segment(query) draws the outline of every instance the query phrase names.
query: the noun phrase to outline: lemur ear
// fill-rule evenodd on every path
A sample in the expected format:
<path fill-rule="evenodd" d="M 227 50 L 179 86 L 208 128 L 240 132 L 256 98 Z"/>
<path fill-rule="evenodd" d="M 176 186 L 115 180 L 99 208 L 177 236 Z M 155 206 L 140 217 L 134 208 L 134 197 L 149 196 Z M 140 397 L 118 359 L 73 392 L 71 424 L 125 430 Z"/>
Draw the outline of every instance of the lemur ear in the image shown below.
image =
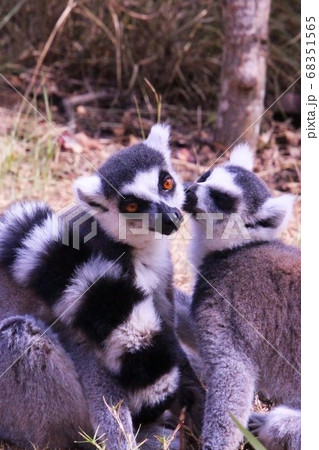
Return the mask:
<path fill-rule="evenodd" d="M 100 179 L 96 174 L 91 176 L 86 176 L 78 178 L 74 183 L 73 188 L 74 186 L 74 191 L 77 203 L 81 204 L 85 206 L 93 207 L 102 208 L 101 202 L 100 200 L 102 197 L 101 183 Z"/>
<path fill-rule="evenodd" d="M 290 220 L 292 215 L 295 196 L 290 194 L 285 194 L 278 197 L 272 197 L 266 200 L 262 206 L 260 211 L 258 215 L 258 220 L 261 225 L 266 228 L 272 229 L 273 235 L 275 237 L 279 235 L 287 226 Z"/>
<path fill-rule="evenodd" d="M 166 158 L 169 158 L 171 152 L 169 147 L 170 131 L 170 126 L 162 124 L 157 124 L 152 126 L 150 133 L 148 137 L 144 142 L 144 144 L 150 147 L 163 153 Z"/>
<path fill-rule="evenodd" d="M 253 151 L 252 150 L 247 143 L 241 143 L 243 144 L 236 145 L 230 155 L 230 164 L 233 165 L 239 166 L 247 170 L 252 171 L 253 167 L 254 159 Z"/>

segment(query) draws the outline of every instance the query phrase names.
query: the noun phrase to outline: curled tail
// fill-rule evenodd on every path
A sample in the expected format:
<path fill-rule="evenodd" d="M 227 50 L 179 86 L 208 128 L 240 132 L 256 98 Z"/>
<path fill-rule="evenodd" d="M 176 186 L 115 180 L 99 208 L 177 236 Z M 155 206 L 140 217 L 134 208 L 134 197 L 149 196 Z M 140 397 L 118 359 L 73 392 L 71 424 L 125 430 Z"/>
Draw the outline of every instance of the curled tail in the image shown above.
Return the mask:
<path fill-rule="evenodd" d="M 6 268 L 18 284 L 32 289 L 52 310 L 55 316 L 70 328 L 75 339 L 86 340 L 104 364 L 126 390 L 135 424 L 154 421 L 172 403 L 178 391 L 180 376 L 177 359 L 175 335 L 164 326 L 154 307 L 152 296 L 148 296 L 135 285 L 132 263 L 128 262 L 129 257 L 120 245 L 106 241 L 102 243 L 103 234 L 97 234 L 98 250 L 90 244 L 83 244 L 79 248 L 65 244 L 63 223 L 44 203 L 26 202 L 13 204 L 0 219 L 0 264 Z M 82 209 L 75 207 L 75 214 L 86 217 Z M 75 227 L 68 229 L 73 240 Z"/>
<path fill-rule="evenodd" d="M 51 307 L 60 298 L 76 267 L 88 258 L 88 249 L 84 248 L 80 250 L 68 244 L 69 240 L 65 233 L 72 235 L 72 231 L 62 217 L 53 213 L 46 203 L 38 202 L 16 202 L 2 216 L 0 220 L 0 266 L 6 269 L 17 283 L 22 286 L 32 288 L 36 294 Z M 83 210 L 75 205 L 74 209 L 77 216 L 83 215 Z"/>
<path fill-rule="evenodd" d="M 3 267 L 7 268 L 19 283 L 20 278 L 25 278 L 19 271 L 18 267 L 22 264 L 19 262 L 21 251 L 29 245 L 31 254 L 36 251 L 36 244 L 33 238 L 34 247 L 29 238 L 40 229 L 44 229 L 47 222 L 52 218 L 53 214 L 51 210 L 47 204 L 40 202 L 17 202 L 12 204 L 0 218 L 0 263 Z M 30 270 L 30 266 L 24 268 Z M 28 261 L 26 260 L 26 266 L 28 266 Z M 43 245 L 43 240 L 41 240 Z"/>

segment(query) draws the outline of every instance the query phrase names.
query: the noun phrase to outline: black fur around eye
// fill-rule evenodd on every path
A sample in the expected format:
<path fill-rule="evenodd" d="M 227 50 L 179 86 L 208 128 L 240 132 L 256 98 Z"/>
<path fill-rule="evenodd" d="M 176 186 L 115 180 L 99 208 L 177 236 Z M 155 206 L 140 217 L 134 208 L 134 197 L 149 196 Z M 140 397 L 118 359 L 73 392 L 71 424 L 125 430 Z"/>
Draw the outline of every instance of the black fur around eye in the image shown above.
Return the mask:
<path fill-rule="evenodd" d="M 107 208 L 99 203 L 96 202 L 92 200 L 87 202 L 89 206 L 91 206 L 93 208 L 97 208 L 102 210 L 103 211 L 107 212 L 109 211 L 108 208 Z"/>
<path fill-rule="evenodd" d="M 225 192 L 219 191 L 214 189 L 210 189 L 210 196 L 217 207 L 219 209 L 222 211 L 227 212 L 232 212 L 236 211 L 236 207 L 239 199 Z"/>
<path fill-rule="evenodd" d="M 197 180 L 198 183 L 202 183 L 205 182 L 211 173 L 211 170 L 206 171 L 203 175 L 202 173 L 201 177 Z"/>
<path fill-rule="evenodd" d="M 175 187 L 176 185 L 173 177 L 166 171 L 161 171 L 159 177 L 158 188 L 160 193 L 162 193 L 164 192 L 165 194 L 174 192 L 175 191 Z M 168 183 L 166 186 L 165 183 Z"/>
<path fill-rule="evenodd" d="M 148 211 L 150 204 L 149 202 L 143 199 L 136 198 L 135 196 L 127 196 L 119 201 L 119 208 L 120 212 L 125 213 L 144 213 Z M 133 207 L 134 204 L 134 209 Z"/>

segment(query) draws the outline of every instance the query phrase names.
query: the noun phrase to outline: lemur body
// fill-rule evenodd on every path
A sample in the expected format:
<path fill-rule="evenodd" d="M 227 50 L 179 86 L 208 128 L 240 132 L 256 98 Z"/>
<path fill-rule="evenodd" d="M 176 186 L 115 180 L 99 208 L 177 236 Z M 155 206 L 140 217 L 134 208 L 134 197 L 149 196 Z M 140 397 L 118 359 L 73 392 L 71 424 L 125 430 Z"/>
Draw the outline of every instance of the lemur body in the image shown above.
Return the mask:
<path fill-rule="evenodd" d="M 245 426 L 249 425 L 268 450 L 297 450 L 300 446 L 300 252 L 275 239 L 278 234 L 287 223 L 291 212 L 293 200 L 292 196 L 271 197 L 267 188 L 252 172 L 252 153 L 246 145 L 240 145 L 233 151 L 229 163 L 208 172 L 199 179 L 198 183 L 189 189 L 185 209 L 193 214 L 193 238 L 191 253 L 197 272 L 192 307 L 195 320 L 198 346 L 205 365 L 205 381 L 208 388 L 205 407 L 203 435 L 203 449 L 236 450 L 241 440 L 241 434 L 230 418 L 229 411 Z M 254 392 L 261 391 L 279 405 L 266 414 L 250 414 Z"/>
<path fill-rule="evenodd" d="M 188 375 L 191 371 L 179 346 L 174 329 L 174 314 L 172 272 L 166 236 L 176 230 L 181 217 L 179 211 L 184 199 L 183 189 L 170 165 L 169 133 L 167 128 L 158 125 L 152 128 L 150 135 L 143 143 L 115 154 L 100 168 L 97 174 L 77 180 L 75 189 L 80 205 L 66 215 L 72 220 L 59 220 L 45 204 L 14 204 L 3 216 L 0 223 L 0 262 L 9 272 L 17 284 L 28 289 L 50 309 L 54 318 L 58 318 L 67 329 L 66 334 L 72 337 L 72 345 L 78 349 L 84 347 L 97 357 L 97 365 L 106 369 L 119 386 L 114 395 L 117 400 L 123 391 L 135 425 L 152 422 L 175 400 L 183 383 L 180 369 L 181 365 Z M 87 401 L 93 427 L 101 425 L 94 402 Z M 90 398 L 90 381 L 83 372 L 83 361 L 79 369 L 86 396 Z M 79 248 L 65 244 L 65 239 L 71 243 L 79 239 Z M 148 225 L 143 227 L 144 214 Z M 130 429 L 129 417 L 124 419 Z M 102 432 L 109 433 L 102 425 Z M 108 442 L 108 448 L 114 445 Z"/>
<path fill-rule="evenodd" d="M 53 319 L 49 309 L 31 292 L 15 284 L 4 269 L 0 269 L 0 356 L 0 439 L 10 441 L 24 448 L 32 448 L 31 443 L 35 441 L 40 448 L 53 447 L 67 447 L 76 440 L 80 440 L 79 426 L 88 433 L 92 432 L 87 405 L 79 378 L 73 363 L 54 332 L 49 330 L 41 337 L 48 327 L 45 323 L 51 323 Z M 18 301 L 24 299 L 23 303 Z"/>

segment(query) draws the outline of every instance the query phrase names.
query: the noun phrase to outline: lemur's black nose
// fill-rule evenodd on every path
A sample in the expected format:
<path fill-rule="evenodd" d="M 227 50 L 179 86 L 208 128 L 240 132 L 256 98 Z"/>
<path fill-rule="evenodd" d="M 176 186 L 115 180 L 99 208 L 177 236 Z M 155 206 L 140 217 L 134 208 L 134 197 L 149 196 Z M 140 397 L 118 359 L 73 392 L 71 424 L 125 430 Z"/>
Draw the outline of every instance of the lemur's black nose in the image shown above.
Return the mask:
<path fill-rule="evenodd" d="M 161 214 L 162 218 L 162 233 L 168 235 L 175 231 L 179 229 L 181 222 L 183 219 L 181 212 L 176 208 L 165 208 L 162 212 Z"/>
<path fill-rule="evenodd" d="M 172 208 L 172 209 L 170 213 L 171 221 L 172 219 L 175 223 L 176 222 L 180 223 L 183 219 L 182 213 L 176 208 Z"/>
<path fill-rule="evenodd" d="M 153 220 L 151 215 L 150 220 L 151 230 L 157 231 L 163 234 L 168 235 L 178 230 L 183 219 L 181 212 L 177 208 L 171 207 L 164 203 L 161 202 L 154 205 L 155 209 L 154 224 L 152 224 Z"/>

